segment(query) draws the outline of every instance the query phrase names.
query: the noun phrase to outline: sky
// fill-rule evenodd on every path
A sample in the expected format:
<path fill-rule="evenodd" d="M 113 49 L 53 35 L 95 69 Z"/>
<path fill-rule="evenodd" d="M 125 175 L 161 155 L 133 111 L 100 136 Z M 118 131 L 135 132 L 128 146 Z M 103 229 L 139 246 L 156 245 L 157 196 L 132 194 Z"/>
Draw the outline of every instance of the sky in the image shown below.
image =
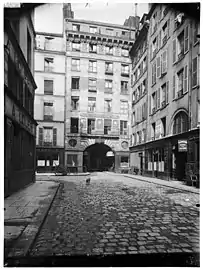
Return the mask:
<path fill-rule="evenodd" d="M 135 14 L 135 4 L 133 3 L 128 3 L 104 2 L 93 1 L 95 2 L 91 2 L 87 5 L 87 7 L 85 2 L 81 3 L 72 2 L 72 9 L 74 12 L 74 18 L 77 19 L 81 19 L 88 20 L 105 22 L 110 23 L 123 25 L 125 20 L 126 19 L 130 16 L 134 16 Z M 141 18 L 143 14 L 148 12 L 148 4 L 146 3 L 138 3 L 137 6 L 137 15 Z"/>

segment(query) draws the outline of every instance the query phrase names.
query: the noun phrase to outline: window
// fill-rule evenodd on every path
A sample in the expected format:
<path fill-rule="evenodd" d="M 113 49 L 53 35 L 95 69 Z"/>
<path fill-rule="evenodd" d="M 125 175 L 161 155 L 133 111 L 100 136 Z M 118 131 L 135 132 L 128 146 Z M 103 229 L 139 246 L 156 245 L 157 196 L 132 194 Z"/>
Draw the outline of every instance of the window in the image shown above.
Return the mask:
<path fill-rule="evenodd" d="M 125 75 L 129 76 L 129 65 L 126 65 L 122 64 L 121 67 L 121 75 Z"/>
<path fill-rule="evenodd" d="M 52 47 L 54 38 L 52 37 L 45 37 L 44 49 L 47 50 L 52 50 Z"/>
<path fill-rule="evenodd" d="M 161 62 L 161 73 L 164 74 L 167 72 L 167 50 L 166 50 L 162 53 Z"/>
<path fill-rule="evenodd" d="M 75 51 L 80 51 L 80 43 L 72 42 L 72 50 Z"/>
<path fill-rule="evenodd" d="M 53 142 L 53 128 L 51 127 L 44 127 L 43 130 L 43 138 L 44 146 L 51 146 Z"/>
<path fill-rule="evenodd" d="M 166 104 L 166 83 L 162 85 L 161 88 L 161 107 L 164 107 Z"/>
<path fill-rule="evenodd" d="M 146 56 L 143 60 L 143 72 L 145 72 L 146 68 Z"/>
<path fill-rule="evenodd" d="M 138 78 L 139 78 L 141 74 L 141 69 L 139 64 L 137 71 L 137 74 Z"/>
<path fill-rule="evenodd" d="M 75 31 L 80 31 L 80 25 L 74 24 L 72 26 L 72 30 Z"/>
<path fill-rule="evenodd" d="M 128 91 L 128 82 L 126 81 L 121 81 L 121 92 L 123 93 L 127 93 Z"/>
<path fill-rule="evenodd" d="M 183 112 L 180 112 L 175 116 L 173 126 L 173 133 L 174 135 L 180 133 L 186 132 L 188 129 L 188 117 L 186 113 L 182 111 Z"/>
<path fill-rule="evenodd" d="M 95 34 L 97 31 L 97 27 L 89 27 L 89 29 L 90 33 L 91 33 Z"/>
<path fill-rule="evenodd" d="M 197 68 L 198 64 L 197 57 L 195 57 L 192 62 L 192 87 L 195 87 L 197 84 Z"/>
<path fill-rule="evenodd" d="M 112 75 L 113 71 L 113 63 L 111 62 L 105 62 L 105 73 L 111 73 Z"/>
<path fill-rule="evenodd" d="M 53 103 L 49 102 L 44 102 L 44 120 L 53 120 Z"/>
<path fill-rule="evenodd" d="M 156 103 L 157 109 L 161 108 L 160 107 L 160 88 L 158 88 L 156 95 L 157 100 Z"/>
<path fill-rule="evenodd" d="M 151 138 L 152 140 L 155 139 L 155 123 L 152 123 L 151 128 Z"/>
<path fill-rule="evenodd" d="M 96 110 L 96 97 L 88 97 L 88 111 L 91 112 L 95 112 Z"/>
<path fill-rule="evenodd" d="M 72 77 L 71 86 L 72 90 L 79 90 L 79 84 L 80 78 L 78 77 Z"/>
<path fill-rule="evenodd" d="M 184 53 L 184 31 L 182 31 L 177 38 L 177 48 L 178 58 L 180 58 Z"/>
<path fill-rule="evenodd" d="M 123 56 L 128 57 L 129 54 L 127 49 L 122 49 L 121 53 L 122 55 Z"/>
<path fill-rule="evenodd" d="M 113 53 L 113 47 L 111 46 L 106 46 L 105 49 L 106 54 L 108 54 L 112 55 Z"/>
<path fill-rule="evenodd" d="M 44 94 L 47 95 L 53 95 L 53 80 L 46 80 L 48 79 L 44 80 Z"/>
<path fill-rule="evenodd" d="M 181 91 L 183 91 L 183 79 L 184 69 L 183 69 L 177 73 L 178 83 L 178 92 Z"/>
<path fill-rule="evenodd" d="M 127 128 L 128 130 L 127 125 L 127 121 L 120 120 L 120 135 L 128 135 L 128 131 Z"/>
<path fill-rule="evenodd" d="M 97 45 L 89 43 L 89 52 L 93 53 L 97 53 Z"/>
<path fill-rule="evenodd" d="M 200 33 L 200 29 L 198 28 L 200 28 L 200 24 L 196 22 L 195 21 L 194 30 L 194 34 L 193 41 L 195 45 L 199 40 Z"/>
<path fill-rule="evenodd" d="M 163 45 L 167 42 L 168 34 L 168 21 L 167 21 L 162 28 L 162 34 L 163 38 L 162 41 L 162 45 Z"/>
<path fill-rule="evenodd" d="M 97 72 L 97 62 L 95 61 L 91 61 L 90 59 L 89 64 L 89 72 Z"/>
<path fill-rule="evenodd" d="M 142 94 L 143 96 L 146 92 L 146 80 L 147 79 L 143 80 L 142 87 Z"/>
<path fill-rule="evenodd" d="M 156 109 L 156 104 L 157 106 L 156 101 L 157 101 L 156 98 L 156 93 L 155 91 L 152 95 L 152 113 L 155 113 Z"/>
<path fill-rule="evenodd" d="M 113 29 L 110 29 L 106 28 L 106 34 L 112 36 L 113 36 Z"/>
<path fill-rule="evenodd" d="M 71 116 L 71 123 L 70 121 L 71 127 L 71 133 L 78 133 L 79 129 L 78 128 L 78 122 L 79 124 L 78 118 L 72 118 Z"/>
<path fill-rule="evenodd" d="M 67 157 L 67 165 L 70 166 L 76 166 L 77 168 L 78 164 L 77 154 L 71 154 L 73 155 L 68 154 Z"/>
<path fill-rule="evenodd" d="M 78 110 L 79 106 L 79 96 L 72 96 L 71 99 L 71 109 L 74 110 Z"/>
<path fill-rule="evenodd" d="M 110 131 L 111 133 L 111 119 L 104 119 L 104 134 L 109 134 Z"/>
<path fill-rule="evenodd" d="M 155 57 L 155 56 L 157 52 L 157 46 L 158 38 L 155 38 L 152 43 L 152 58 Z"/>
<path fill-rule="evenodd" d="M 71 69 L 74 71 L 80 71 L 80 59 L 72 59 L 71 65 Z"/>
<path fill-rule="evenodd" d="M 156 82 L 156 63 L 155 61 L 152 65 L 152 84 L 153 86 Z"/>
<path fill-rule="evenodd" d="M 112 110 L 112 100 L 106 100 L 108 99 L 104 100 L 104 112 L 111 112 Z"/>
<path fill-rule="evenodd" d="M 120 113 L 123 114 L 128 114 L 128 101 L 121 101 L 120 108 Z"/>
<path fill-rule="evenodd" d="M 88 128 L 87 133 L 90 134 L 92 133 L 93 130 L 94 132 L 95 128 L 95 119 L 88 119 Z"/>
<path fill-rule="evenodd" d="M 55 59 L 51 58 L 46 57 L 45 59 L 44 57 L 44 63 L 45 71 L 48 72 L 52 72 L 54 67 L 53 65 L 54 61 L 54 60 Z"/>
<path fill-rule="evenodd" d="M 160 78 L 161 76 L 161 57 L 159 57 L 161 56 L 157 57 L 157 78 Z"/>
<path fill-rule="evenodd" d="M 31 68 L 31 52 L 32 54 L 31 45 L 32 45 L 31 42 L 31 37 L 29 32 L 27 29 L 27 62 L 30 68 Z"/>
<path fill-rule="evenodd" d="M 132 125 L 136 124 L 135 123 L 135 112 L 133 112 L 132 117 Z"/>
<path fill-rule="evenodd" d="M 161 118 L 162 128 L 161 133 L 161 137 L 167 136 L 166 135 L 166 117 L 162 117 L 164 118 Z"/>
<path fill-rule="evenodd" d="M 111 80 L 105 80 L 105 91 L 109 91 L 112 92 L 112 87 L 113 81 Z"/>
<path fill-rule="evenodd" d="M 88 86 L 88 91 L 92 92 L 96 92 L 97 90 L 97 86 L 96 83 L 97 85 L 97 80 L 95 79 L 90 79 L 89 77 Z"/>

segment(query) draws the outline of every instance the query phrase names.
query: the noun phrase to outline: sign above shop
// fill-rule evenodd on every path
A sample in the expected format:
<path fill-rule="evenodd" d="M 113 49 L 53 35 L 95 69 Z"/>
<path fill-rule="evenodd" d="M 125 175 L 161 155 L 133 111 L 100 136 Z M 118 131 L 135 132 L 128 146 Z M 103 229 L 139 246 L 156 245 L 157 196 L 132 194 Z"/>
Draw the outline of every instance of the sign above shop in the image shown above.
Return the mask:
<path fill-rule="evenodd" d="M 181 152 L 187 152 L 187 140 L 178 140 L 178 151 Z"/>

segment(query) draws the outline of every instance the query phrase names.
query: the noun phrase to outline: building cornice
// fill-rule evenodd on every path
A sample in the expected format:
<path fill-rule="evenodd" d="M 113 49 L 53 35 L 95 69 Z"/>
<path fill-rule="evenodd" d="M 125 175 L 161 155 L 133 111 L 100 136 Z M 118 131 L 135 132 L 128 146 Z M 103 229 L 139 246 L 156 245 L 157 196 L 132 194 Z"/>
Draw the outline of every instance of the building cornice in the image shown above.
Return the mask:
<path fill-rule="evenodd" d="M 50 36 L 57 37 L 62 37 L 63 39 L 63 34 L 59 34 L 46 32 L 38 32 L 37 30 L 36 35 Z"/>
<path fill-rule="evenodd" d="M 110 27 L 115 28 L 123 29 L 127 30 L 131 31 L 129 30 L 134 30 L 135 32 L 135 30 L 134 26 L 132 29 L 132 27 L 116 24 L 107 23 L 96 21 L 87 20 L 73 19 L 67 19 L 66 22 L 69 21 L 69 22 L 78 23 L 82 23 L 90 25 L 104 26 L 110 28 Z"/>

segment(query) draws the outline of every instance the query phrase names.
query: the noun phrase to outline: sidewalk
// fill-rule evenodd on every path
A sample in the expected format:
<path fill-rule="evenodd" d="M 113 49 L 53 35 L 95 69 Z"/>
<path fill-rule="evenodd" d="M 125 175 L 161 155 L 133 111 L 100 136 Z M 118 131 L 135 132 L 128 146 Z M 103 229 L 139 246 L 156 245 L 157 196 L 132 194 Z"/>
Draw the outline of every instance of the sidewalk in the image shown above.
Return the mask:
<path fill-rule="evenodd" d="M 169 181 L 161 179 L 149 177 L 147 177 L 139 175 L 125 174 L 121 174 L 110 172 L 107 173 L 111 174 L 122 175 L 129 178 L 147 182 L 156 184 L 181 190 L 191 192 L 196 194 L 200 194 L 200 189 L 196 188 L 197 187 L 187 186 L 184 182 L 176 181 Z"/>
<path fill-rule="evenodd" d="M 36 182 L 22 190 L 13 194 L 4 200 L 4 258 L 7 258 L 17 256 L 24 256 L 28 253 L 29 249 L 33 242 L 39 230 L 42 223 L 48 212 L 52 202 L 56 194 L 59 187 L 59 183 L 54 182 L 40 181 L 41 182 Z"/>

